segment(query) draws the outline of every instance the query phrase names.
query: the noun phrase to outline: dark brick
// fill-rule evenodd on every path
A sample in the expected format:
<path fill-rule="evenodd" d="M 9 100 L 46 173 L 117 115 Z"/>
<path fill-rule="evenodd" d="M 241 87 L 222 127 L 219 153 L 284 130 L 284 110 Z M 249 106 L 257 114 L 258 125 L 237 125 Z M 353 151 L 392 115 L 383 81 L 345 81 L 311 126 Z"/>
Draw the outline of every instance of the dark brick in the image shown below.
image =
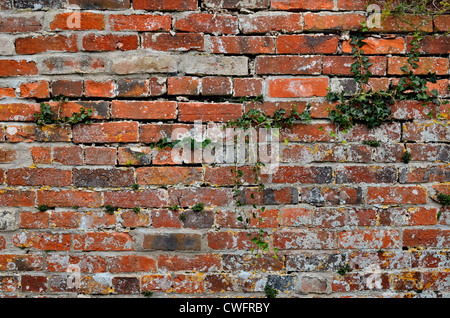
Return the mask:
<path fill-rule="evenodd" d="M 167 250 L 171 251 L 178 250 L 200 250 L 201 246 L 201 235 L 197 234 L 175 233 L 173 234 L 148 234 L 144 236 L 143 247 L 144 249 L 157 250 Z"/>
<path fill-rule="evenodd" d="M 80 81 L 62 80 L 57 80 L 52 82 L 52 92 L 53 96 L 63 95 L 69 97 L 81 97 L 83 93 L 83 81 L 79 80 Z"/>
<path fill-rule="evenodd" d="M 112 187 L 129 186 L 134 183 L 134 173 L 132 169 L 74 169 L 73 174 L 73 185 L 80 187 Z"/>
<path fill-rule="evenodd" d="M 115 9 L 126 9 L 130 8 L 130 0 L 69 0 L 69 4 L 72 5 L 76 5 L 80 6 L 81 9 L 86 10 L 92 10 Z"/>
<path fill-rule="evenodd" d="M 62 1 L 58 0 L 14 0 L 15 8 L 18 9 L 30 9 L 34 10 L 51 9 L 57 9 L 61 8 L 61 5 Z"/>
<path fill-rule="evenodd" d="M 115 293 L 120 294 L 138 294 L 140 291 L 140 283 L 138 278 L 134 277 L 114 277 L 112 281 Z"/>
<path fill-rule="evenodd" d="M 196 211 L 189 210 L 185 212 L 184 213 L 185 218 L 184 223 L 184 227 L 191 228 L 209 228 L 213 225 L 214 221 L 214 213 L 210 211 L 194 212 Z"/>
<path fill-rule="evenodd" d="M 269 275 L 267 285 L 281 292 L 292 291 L 294 290 L 294 276 L 292 275 Z"/>

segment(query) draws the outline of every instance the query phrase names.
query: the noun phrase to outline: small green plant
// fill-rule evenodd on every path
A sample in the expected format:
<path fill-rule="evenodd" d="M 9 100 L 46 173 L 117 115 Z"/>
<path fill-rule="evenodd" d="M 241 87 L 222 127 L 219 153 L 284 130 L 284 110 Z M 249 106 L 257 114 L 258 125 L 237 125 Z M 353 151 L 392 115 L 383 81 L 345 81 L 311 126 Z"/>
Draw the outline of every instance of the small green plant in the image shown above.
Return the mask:
<path fill-rule="evenodd" d="M 181 208 L 176 204 L 175 205 L 169 206 L 168 207 L 169 210 L 172 211 L 177 211 Z"/>
<path fill-rule="evenodd" d="M 153 149 L 154 148 L 158 148 L 156 149 L 161 150 L 167 148 L 172 148 L 182 140 L 178 140 L 170 141 L 166 138 L 168 137 L 164 137 L 156 142 L 153 142 L 149 143 L 149 147 Z"/>
<path fill-rule="evenodd" d="M 132 189 L 134 190 L 138 190 L 139 188 L 139 184 L 136 183 L 132 185 Z"/>
<path fill-rule="evenodd" d="M 191 207 L 191 209 L 195 212 L 201 212 L 203 211 L 205 207 L 204 203 L 198 203 Z"/>
<path fill-rule="evenodd" d="M 345 276 L 345 274 L 352 271 L 352 270 L 349 265 L 348 263 L 346 264 L 338 270 L 338 274 L 342 276 Z"/>
<path fill-rule="evenodd" d="M 114 207 L 108 204 L 104 206 L 103 206 L 106 212 L 110 214 L 111 215 L 113 215 L 116 210 L 117 212 L 118 208 L 119 207 Z"/>
<path fill-rule="evenodd" d="M 442 193 L 438 193 L 437 195 L 437 199 L 439 202 L 440 203 L 445 206 L 450 206 L 450 195 L 449 195 Z"/>
<path fill-rule="evenodd" d="M 50 208 L 46 205 L 44 203 L 43 205 L 39 205 L 37 209 L 41 212 L 44 212 L 48 210 Z"/>
<path fill-rule="evenodd" d="M 402 156 L 401 159 L 403 163 L 408 164 L 411 160 L 411 153 L 407 151 L 405 151 Z"/>
<path fill-rule="evenodd" d="M 147 291 L 143 291 L 142 294 L 143 296 L 148 298 L 153 296 L 153 292 L 148 290 Z"/>
<path fill-rule="evenodd" d="M 379 147 L 381 146 L 381 142 L 376 140 L 364 140 L 362 143 L 371 147 Z"/>
<path fill-rule="evenodd" d="M 40 126 L 46 125 L 57 124 L 65 124 L 63 123 L 72 124 L 83 123 L 88 124 L 92 123 L 91 117 L 93 113 L 92 109 L 87 109 L 81 107 L 79 112 L 73 113 L 71 117 L 66 116 L 63 118 L 61 118 L 61 106 L 63 103 L 68 101 L 68 99 L 61 95 L 53 99 L 59 102 L 59 109 L 55 119 L 50 105 L 43 102 L 40 105 L 40 112 L 33 115 L 36 117 L 36 124 Z"/>
<path fill-rule="evenodd" d="M 185 221 L 186 217 L 184 213 L 181 213 L 179 217 L 179 218 L 183 223 Z"/>
<path fill-rule="evenodd" d="M 264 293 L 265 291 L 266 298 L 276 298 L 278 294 L 278 290 L 277 290 L 269 285 L 270 284 L 266 284 L 264 288 Z"/>
<path fill-rule="evenodd" d="M 133 207 L 132 211 L 135 213 L 139 213 L 141 209 L 139 208 L 141 207 Z"/>

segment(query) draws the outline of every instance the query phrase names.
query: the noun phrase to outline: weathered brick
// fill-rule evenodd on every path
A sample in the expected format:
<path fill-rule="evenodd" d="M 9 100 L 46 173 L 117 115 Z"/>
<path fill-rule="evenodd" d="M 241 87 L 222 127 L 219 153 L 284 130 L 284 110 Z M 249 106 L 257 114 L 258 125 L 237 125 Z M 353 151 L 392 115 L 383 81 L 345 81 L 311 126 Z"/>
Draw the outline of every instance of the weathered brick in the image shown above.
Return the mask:
<path fill-rule="evenodd" d="M 206 7 L 216 9 L 262 9 L 267 8 L 270 4 L 270 0 L 252 0 L 248 1 L 244 0 L 227 0 L 223 1 L 219 0 L 206 0 L 204 3 Z"/>
<path fill-rule="evenodd" d="M 131 169 L 73 169 L 73 184 L 78 187 L 124 187 L 132 185 L 134 182 L 134 171 Z"/>
<path fill-rule="evenodd" d="M 177 71 L 177 59 L 172 56 L 168 55 L 161 56 L 151 55 L 135 55 L 130 56 L 118 57 L 112 61 L 112 69 L 115 73 L 120 74 L 149 73 L 172 73 Z"/>
<path fill-rule="evenodd" d="M 266 84 L 268 87 L 268 96 L 276 98 L 285 98 L 327 96 L 328 78 L 318 77 L 313 78 L 270 78 L 266 80 Z"/>
<path fill-rule="evenodd" d="M 239 16 L 239 25 L 242 33 L 246 34 L 250 34 L 267 33 L 271 31 L 277 31 L 287 33 L 294 33 L 303 31 L 302 16 L 300 13 L 275 12 L 267 12 L 261 11 L 256 13 L 247 15 L 243 15 Z"/>
<path fill-rule="evenodd" d="M 304 16 L 304 30 L 322 31 L 329 30 L 358 30 L 362 28 L 361 23 L 366 20 L 365 14 L 351 13 L 306 13 Z"/>
<path fill-rule="evenodd" d="M 143 185 L 166 185 L 189 184 L 193 184 L 202 181 L 202 169 L 194 167 L 144 167 L 136 169 L 136 175 L 137 183 Z"/>
<path fill-rule="evenodd" d="M 311 75 L 319 75 L 322 71 L 322 57 L 316 56 L 308 56 L 308 57 L 293 55 L 286 56 L 258 56 L 256 59 L 256 74 L 281 74 L 304 75 L 310 74 Z"/>
<path fill-rule="evenodd" d="M 15 33 L 36 32 L 42 30 L 42 25 L 41 18 L 36 15 L 20 15 L 14 16 L 1 16 L 0 20 L 2 27 L 0 33 Z"/>
<path fill-rule="evenodd" d="M 84 234 L 74 234 L 73 239 L 73 250 L 92 251 L 133 251 L 133 241 L 129 233 L 86 233 Z"/>
<path fill-rule="evenodd" d="M 26 231 L 19 234 L 14 235 L 12 239 L 13 244 L 18 247 L 31 247 L 35 248 L 39 250 L 64 251 L 70 250 L 71 240 L 72 234 L 55 234 L 43 232 Z"/>
<path fill-rule="evenodd" d="M 70 207 L 74 206 L 85 207 L 99 207 L 101 204 L 101 195 L 99 192 L 95 192 L 82 190 L 39 190 L 37 193 L 37 205 L 46 205 L 49 207 Z"/>
<path fill-rule="evenodd" d="M 367 197 L 368 195 L 368 203 L 371 204 L 425 204 L 427 200 L 427 190 L 420 186 L 396 186 L 388 187 L 369 187 Z"/>
<path fill-rule="evenodd" d="M 130 8 L 130 5 L 131 1 L 129 0 L 74 0 L 69 0 L 69 4 L 72 5 L 78 5 L 81 9 L 94 10 L 103 10 L 126 9 Z"/>
<path fill-rule="evenodd" d="M 137 191 L 128 191 L 124 190 L 114 191 L 110 191 L 104 192 L 104 205 L 109 204 L 116 207 L 130 208 L 137 207 L 165 207 L 167 204 L 166 191 L 162 189 L 144 189 Z"/>
<path fill-rule="evenodd" d="M 201 246 L 201 237 L 199 234 L 181 233 L 166 233 L 162 234 L 146 234 L 144 235 L 142 248 L 148 250 L 162 250 L 166 251 L 187 250 L 195 251 L 200 250 Z"/>
<path fill-rule="evenodd" d="M 222 53 L 225 54 L 271 54 L 275 53 L 275 39 L 272 37 L 264 36 L 241 36 L 237 37 L 231 36 L 216 36 L 210 38 L 211 48 L 212 52 L 218 54 Z"/>
<path fill-rule="evenodd" d="M 133 14 L 129 15 L 119 14 L 111 14 L 109 17 L 109 21 L 110 27 L 112 31 L 147 31 L 145 32 L 154 31 L 169 31 L 171 28 L 171 15 L 138 14 Z"/>
<path fill-rule="evenodd" d="M 228 103 L 198 103 L 192 102 L 190 103 L 179 103 L 178 108 L 179 113 L 178 117 L 180 121 L 185 122 L 189 122 L 197 120 L 206 121 L 221 121 L 225 122 L 234 119 L 236 119 L 242 115 L 242 108 L 240 104 Z"/>
<path fill-rule="evenodd" d="M 248 58 L 243 56 L 235 57 L 228 56 L 208 55 L 203 56 L 201 55 L 195 55 L 193 56 L 183 56 L 179 65 L 180 71 L 184 71 L 186 74 L 193 75 L 224 75 L 243 76 L 248 75 Z"/>
<path fill-rule="evenodd" d="M 276 40 L 277 44 L 277 53 L 282 54 L 325 54 L 336 53 L 339 39 L 335 36 L 329 35 L 279 35 Z"/>
<path fill-rule="evenodd" d="M 237 17 L 229 15 L 216 14 L 200 13 L 189 13 L 184 16 L 179 18 L 174 21 L 174 28 L 177 30 L 187 32 L 197 32 L 217 34 L 238 34 L 238 21 Z"/>
<path fill-rule="evenodd" d="M 143 9 L 144 10 L 153 10 L 170 11 L 174 11 L 178 10 L 182 11 L 195 10 L 197 9 L 197 0 L 134 0 L 133 3 L 133 8 L 137 10 Z"/>
<path fill-rule="evenodd" d="M 138 141 L 138 122 L 107 122 L 103 123 L 95 123 L 87 125 L 78 125 L 73 128 L 73 141 L 76 143 L 102 143 L 125 142 L 134 142 Z"/>
<path fill-rule="evenodd" d="M 331 0 L 321 0 L 312 2 L 305 0 L 293 0 L 289 1 L 283 0 L 271 0 L 271 6 L 273 9 L 284 10 L 313 10 L 313 11 L 320 10 L 330 10 L 334 8 L 334 2 Z"/>

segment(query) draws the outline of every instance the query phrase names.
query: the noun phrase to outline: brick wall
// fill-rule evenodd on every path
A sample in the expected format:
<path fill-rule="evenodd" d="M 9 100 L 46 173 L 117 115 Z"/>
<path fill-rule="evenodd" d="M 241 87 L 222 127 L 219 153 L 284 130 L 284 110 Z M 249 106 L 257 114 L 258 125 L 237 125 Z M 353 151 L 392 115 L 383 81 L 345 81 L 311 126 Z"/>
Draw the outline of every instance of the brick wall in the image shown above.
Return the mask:
<path fill-rule="evenodd" d="M 5 296 L 131 295 L 139 298 L 144 291 L 153 291 L 155 296 L 263 296 L 266 284 L 279 290 L 281 297 L 299 296 L 340 297 L 344 296 L 419 297 L 450 296 L 450 210 L 436 201 L 437 191 L 450 194 L 450 128 L 446 125 L 450 106 L 429 104 L 427 109 L 414 101 L 397 102 L 392 109 L 393 121 L 371 129 L 359 124 L 344 134 L 328 118 L 327 88 L 355 90 L 348 32 L 359 31 L 368 15 L 365 1 L 331 0 L 312 1 L 294 0 L 67 0 L 0 0 L 0 295 Z M 244 174 L 243 200 L 247 209 L 264 204 L 263 221 L 250 226 L 264 228 L 271 248 L 279 248 L 278 259 L 269 251 L 257 256 L 246 229 L 236 220 L 230 164 L 176 164 L 167 149 L 150 148 L 150 144 L 170 135 L 175 128 L 193 129 L 195 121 L 202 120 L 204 129 L 239 117 L 254 107 L 269 113 L 296 105 L 301 112 L 309 102 L 312 106 L 310 123 L 300 122 L 280 130 L 280 167 L 275 173 L 264 176 L 265 191 L 257 192 L 250 173 Z M 401 67 L 406 61 L 415 27 L 424 32 L 417 74 L 437 73 L 437 81 L 428 85 L 444 98 L 449 96 L 450 15 L 405 17 L 413 26 L 391 16 L 369 32 L 364 49 L 372 62 L 370 83 L 378 89 L 386 89 L 402 75 Z M 35 115 L 44 101 L 67 117 L 83 108 L 93 109 L 93 124 L 37 125 Z M 189 208 L 200 202 L 207 206 L 202 213 Z M 405 150 L 411 153 L 411 162 L 404 164 L 401 159 Z M 374 149 L 362 141 L 377 140 L 382 144 Z M 69 98 L 65 103 L 51 100 L 60 94 Z M 108 204 L 119 209 L 109 213 L 103 208 Z M 347 264 L 351 271 L 344 275 L 338 274 Z M 174 212 L 168 208 L 176 203 L 182 208 Z M 50 209 L 38 211 L 43 204 Z"/>

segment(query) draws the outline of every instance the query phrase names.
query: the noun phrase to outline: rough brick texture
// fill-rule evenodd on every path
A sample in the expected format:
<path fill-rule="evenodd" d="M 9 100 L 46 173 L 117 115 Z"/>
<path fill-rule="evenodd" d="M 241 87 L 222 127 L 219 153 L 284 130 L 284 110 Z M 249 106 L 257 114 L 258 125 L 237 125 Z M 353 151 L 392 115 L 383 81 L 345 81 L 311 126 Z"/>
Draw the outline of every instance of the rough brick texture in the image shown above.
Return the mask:
<path fill-rule="evenodd" d="M 450 297 L 450 209 L 435 201 L 438 192 L 450 195 L 450 108 L 446 103 L 424 105 L 416 101 L 396 101 L 392 108 L 393 121 L 372 129 L 358 124 L 345 134 L 327 118 L 333 106 L 326 101 L 327 89 L 351 91 L 356 88 L 351 69 L 352 47 L 347 33 L 361 30 L 369 1 L 331 0 L 72 0 L 0 1 L 0 297 L 74 297 L 78 295 L 143 297 L 142 292 L 150 291 L 159 297 L 263 297 L 266 283 L 279 290 L 279 297 Z M 231 163 L 178 160 L 170 149 L 151 145 L 176 133 L 178 137 L 194 137 L 196 124 L 212 139 L 223 134 L 223 125 L 252 109 L 259 109 L 270 115 L 282 107 L 288 111 L 295 104 L 300 112 L 311 103 L 312 122 L 297 122 L 280 130 L 279 168 L 273 173 L 261 175 L 265 190 L 257 191 L 251 164 L 242 164 L 240 201 L 247 212 L 263 217 L 251 219 L 248 230 L 236 219 Z M 369 84 L 378 91 L 398 82 L 410 52 L 415 28 L 424 32 L 415 74 L 422 76 L 436 72 L 436 83 L 428 83 L 430 93 L 435 88 L 442 99 L 449 99 L 450 15 L 387 17 L 365 38 L 364 54 L 372 64 Z M 91 124 L 36 125 L 36 115 L 44 101 L 63 118 L 89 107 L 93 112 Z M 259 228 L 264 229 L 271 251 L 257 256 L 250 235 Z M 80 271 L 78 285 L 70 285 L 70 275 Z M 206 204 L 202 213 L 191 209 L 197 202 Z M 61 94 L 69 98 L 65 103 L 52 100 Z M 412 157 L 408 164 L 401 160 L 406 150 Z M 365 141 L 380 141 L 379 147 L 371 147 Z M 339 275 L 347 263 L 352 272 Z M 273 248 L 279 249 L 278 258 L 272 258 Z"/>

